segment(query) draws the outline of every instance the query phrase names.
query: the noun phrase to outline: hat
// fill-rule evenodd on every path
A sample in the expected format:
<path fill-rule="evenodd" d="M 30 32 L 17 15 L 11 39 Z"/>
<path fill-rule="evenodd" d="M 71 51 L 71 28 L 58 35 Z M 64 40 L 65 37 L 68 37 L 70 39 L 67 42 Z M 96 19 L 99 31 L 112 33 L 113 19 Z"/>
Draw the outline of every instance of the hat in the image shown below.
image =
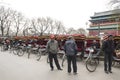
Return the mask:
<path fill-rule="evenodd" d="M 68 39 L 74 38 L 72 36 L 68 36 Z"/>
<path fill-rule="evenodd" d="M 52 39 L 56 37 L 54 35 L 50 35 L 51 40 Z"/>
<path fill-rule="evenodd" d="M 113 37 L 113 35 L 108 35 L 108 39 L 110 37 Z"/>

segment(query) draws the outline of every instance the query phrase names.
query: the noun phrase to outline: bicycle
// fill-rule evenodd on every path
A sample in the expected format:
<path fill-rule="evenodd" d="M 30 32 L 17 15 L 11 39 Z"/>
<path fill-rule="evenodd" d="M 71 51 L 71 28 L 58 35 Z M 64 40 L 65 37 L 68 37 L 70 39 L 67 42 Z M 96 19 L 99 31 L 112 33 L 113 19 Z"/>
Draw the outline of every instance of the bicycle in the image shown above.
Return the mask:
<path fill-rule="evenodd" d="M 66 57 L 66 55 L 65 52 L 62 58 L 62 64 L 61 64 L 63 68 Z"/>
<path fill-rule="evenodd" d="M 61 66 L 63 67 L 64 65 L 64 63 L 67 57 L 64 51 L 63 53 Z M 76 56 L 81 56 L 81 52 L 77 52 L 79 53 L 75 56 L 78 57 Z"/>
<path fill-rule="evenodd" d="M 99 62 L 98 56 L 95 54 L 94 53 L 94 49 L 91 47 L 90 47 L 85 50 L 89 52 L 86 60 L 86 69 L 90 72 L 94 72 L 96 69 Z"/>
<path fill-rule="evenodd" d="M 29 59 L 32 52 L 34 56 L 35 59 L 36 57 L 37 61 L 39 61 L 41 57 L 42 53 L 40 49 L 40 47 L 34 47 L 30 48 L 28 55 L 28 57 Z"/>

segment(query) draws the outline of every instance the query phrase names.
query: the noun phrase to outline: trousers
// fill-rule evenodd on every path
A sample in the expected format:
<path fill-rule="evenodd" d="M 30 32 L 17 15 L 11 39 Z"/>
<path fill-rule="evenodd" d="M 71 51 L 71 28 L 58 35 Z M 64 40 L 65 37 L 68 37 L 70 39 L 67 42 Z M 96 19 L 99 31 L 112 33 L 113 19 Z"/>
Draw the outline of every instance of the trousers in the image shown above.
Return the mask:
<path fill-rule="evenodd" d="M 76 59 L 76 55 L 70 56 L 68 54 L 67 58 L 68 66 L 68 71 L 70 74 L 71 70 L 71 62 L 73 67 L 73 72 L 77 72 L 77 68 Z"/>
<path fill-rule="evenodd" d="M 104 56 L 104 70 L 107 71 L 111 71 L 112 61 L 112 53 L 105 53 Z"/>
<path fill-rule="evenodd" d="M 52 70 L 54 68 L 53 63 L 53 59 L 56 65 L 57 69 L 60 69 L 60 66 L 57 58 L 57 54 L 55 54 L 49 53 L 49 56 L 50 66 Z"/>

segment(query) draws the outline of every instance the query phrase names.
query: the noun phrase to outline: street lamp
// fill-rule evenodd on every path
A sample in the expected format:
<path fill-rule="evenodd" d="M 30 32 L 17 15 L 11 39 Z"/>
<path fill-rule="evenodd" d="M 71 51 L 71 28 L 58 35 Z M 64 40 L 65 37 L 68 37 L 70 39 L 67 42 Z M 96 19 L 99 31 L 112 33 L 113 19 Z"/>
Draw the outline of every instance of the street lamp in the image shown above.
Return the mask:
<path fill-rule="evenodd" d="M 116 18 L 115 20 L 117 23 L 117 36 L 118 34 L 118 30 L 119 24 L 118 26 L 119 18 Z"/>

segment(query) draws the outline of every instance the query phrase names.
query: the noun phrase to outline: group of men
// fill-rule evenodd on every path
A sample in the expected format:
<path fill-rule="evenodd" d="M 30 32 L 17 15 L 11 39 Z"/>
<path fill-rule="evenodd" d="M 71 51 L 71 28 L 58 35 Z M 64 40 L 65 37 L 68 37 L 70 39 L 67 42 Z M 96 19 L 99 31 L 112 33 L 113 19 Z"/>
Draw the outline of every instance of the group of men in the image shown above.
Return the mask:
<path fill-rule="evenodd" d="M 69 36 L 66 41 L 64 45 L 64 51 L 67 57 L 68 68 L 67 72 L 68 70 L 68 73 L 71 73 L 72 69 L 71 68 L 71 64 L 73 67 L 73 73 L 76 74 L 77 74 L 77 66 L 76 59 L 77 49 L 78 51 L 77 47 L 77 43 L 76 45 L 74 38 L 71 36 Z M 104 69 L 105 73 L 112 73 L 111 64 L 112 66 L 112 54 L 113 54 L 115 47 L 114 49 L 113 36 L 111 35 L 109 35 L 107 40 L 103 42 L 103 44 L 102 48 L 104 52 Z M 49 54 L 47 55 L 49 55 L 50 67 L 53 72 L 54 68 L 53 63 L 53 59 L 54 59 L 56 66 L 58 70 L 62 70 L 62 69 L 59 64 L 59 62 L 57 58 L 57 53 L 59 49 L 59 47 L 58 43 L 55 39 L 55 37 L 53 34 L 51 37 L 50 35 L 50 39 L 47 43 L 47 45 L 46 49 Z"/>
<path fill-rule="evenodd" d="M 71 62 L 73 65 L 73 73 L 76 74 L 77 74 L 77 69 L 76 58 L 77 50 L 77 46 L 75 42 L 75 41 L 72 36 L 69 36 L 67 40 L 64 45 L 64 50 L 67 57 L 68 65 L 68 73 L 71 73 Z M 50 67 L 52 71 L 54 70 L 53 63 L 53 59 L 54 59 L 56 66 L 58 70 L 62 70 L 62 69 L 59 64 L 59 62 L 57 58 L 57 53 L 59 48 L 58 43 L 55 39 L 55 36 L 53 35 L 49 37 L 51 38 L 50 39 L 47 43 L 47 45 L 46 49 L 49 54 L 47 55 L 49 55 Z"/>

